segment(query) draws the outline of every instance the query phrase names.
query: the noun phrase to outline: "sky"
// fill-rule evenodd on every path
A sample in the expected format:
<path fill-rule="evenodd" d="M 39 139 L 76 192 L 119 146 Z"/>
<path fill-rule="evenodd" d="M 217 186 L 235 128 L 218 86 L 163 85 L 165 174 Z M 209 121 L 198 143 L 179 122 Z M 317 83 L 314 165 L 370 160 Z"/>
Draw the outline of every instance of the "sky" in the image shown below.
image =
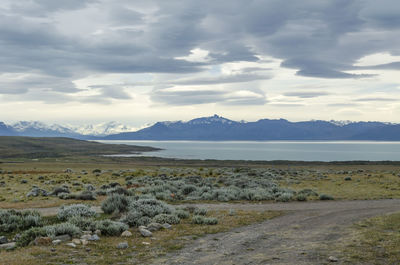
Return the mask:
<path fill-rule="evenodd" d="M 71 0 L 65 1 L 43 0 L 1 0 L 0 8 L 0 121 L 36 120 L 51 123 L 83 124 L 116 121 L 138 127 L 152 122 L 168 120 L 184 120 L 216 114 L 235 120 L 254 121 L 263 118 L 283 118 L 293 121 L 317 119 L 338 120 L 400 122 L 400 2 L 396 0 L 338 0 L 332 1 L 310 0 L 217 0 L 209 1 L 187 0 Z"/>

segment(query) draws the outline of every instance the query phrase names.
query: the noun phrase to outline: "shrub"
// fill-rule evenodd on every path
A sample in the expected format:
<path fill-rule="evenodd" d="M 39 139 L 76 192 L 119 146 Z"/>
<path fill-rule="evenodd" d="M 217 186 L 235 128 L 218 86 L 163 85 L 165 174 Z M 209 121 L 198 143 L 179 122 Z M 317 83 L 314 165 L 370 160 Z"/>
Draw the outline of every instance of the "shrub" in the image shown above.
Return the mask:
<path fill-rule="evenodd" d="M 68 222 L 76 226 L 82 230 L 83 231 L 92 231 L 96 230 L 96 225 L 95 221 L 91 218 L 84 217 L 80 216 L 74 216 L 70 218 L 69 217 Z"/>
<path fill-rule="evenodd" d="M 88 217 L 92 217 L 96 215 L 96 214 L 95 210 L 91 209 L 91 207 L 83 204 L 75 204 L 67 206 L 62 206 L 59 210 L 57 216 L 59 220 L 66 220 L 74 216 Z"/>
<path fill-rule="evenodd" d="M 180 218 L 178 216 L 170 214 L 160 214 L 156 216 L 153 219 L 154 222 L 162 224 L 166 223 L 171 224 L 179 224 L 180 222 Z"/>
<path fill-rule="evenodd" d="M 54 238 L 55 236 L 68 234 L 69 235 L 72 237 L 78 236 L 82 233 L 81 232 L 80 228 L 68 222 L 64 223 L 63 223 L 47 226 L 43 227 L 44 231 L 45 231 L 47 236 Z"/>
<path fill-rule="evenodd" d="M 98 221 L 96 223 L 96 229 L 100 230 L 103 235 L 114 236 L 119 236 L 123 232 L 129 228 L 129 226 L 121 222 L 112 221 L 108 219 L 104 220 Z"/>
<path fill-rule="evenodd" d="M 175 215 L 181 219 L 184 219 L 189 218 L 190 214 L 190 213 L 184 210 L 178 209 L 180 210 L 176 210 L 175 213 Z"/>
<path fill-rule="evenodd" d="M 343 179 L 346 181 L 351 181 L 353 179 L 349 176 L 348 176 Z"/>
<path fill-rule="evenodd" d="M 293 196 L 291 193 L 288 193 L 287 192 L 283 193 L 279 194 L 279 195 L 275 200 L 279 202 L 287 202 L 291 200 Z"/>
<path fill-rule="evenodd" d="M 107 199 L 103 201 L 101 208 L 105 214 L 112 214 L 113 212 L 117 212 L 121 213 L 126 212 L 131 201 L 131 199 L 127 196 L 116 193 L 117 194 L 111 194 L 113 195 L 107 197 Z"/>
<path fill-rule="evenodd" d="M 68 187 L 64 185 L 65 186 L 57 187 L 52 191 L 50 195 L 53 195 L 58 196 L 58 194 L 63 193 L 70 193 L 69 189 Z"/>
<path fill-rule="evenodd" d="M 140 199 L 136 201 L 133 201 L 129 207 L 130 212 L 131 210 L 139 212 L 142 216 L 146 216 L 150 218 L 152 218 L 157 215 L 160 214 L 170 214 L 172 213 L 172 209 L 170 206 L 163 202 L 155 199 Z"/>
<path fill-rule="evenodd" d="M 218 222 L 217 218 L 209 217 L 208 218 L 200 215 L 195 215 L 194 217 L 193 215 L 192 222 L 194 224 L 201 224 L 212 225 L 216 225 Z"/>
<path fill-rule="evenodd" d="M 37 211 L 32 211 L 28 210 L 24 211 L 6 210 L 0 210 L 0 232 L 11 232 L 28 228 L 33 227 L 41 226 L 43 224 L 42 219 L 40 215 Z"/>
<path fill-rule="evenodd" d="M 204 218 L 204 224 L 209 225 L 214 225 L 218 224 L 218 219 L 213 217 L 207 217 L 209 218 Z"/>
<path fill-rule="evenodd" d="M 297 193 L 299 194 L 303 194 L 307 197 L 312 196 L 318 196 L 318 193 L 314 191 L 311 189 L 304 189 L 302 190 L 301 190 Z"/>
<path fill-rule="evenodd" d="M 196 215 L 192 217 L 192 223 L 195 224 L 204 224 L 205 220 L 204 222 L 205 217 L 200 215 Z"/>
<path fill-rule="evenodd" d="M 41 236 L 45 236 L 47 235 L 45 230 L 41 227 L 33 227 L 21 233 L 21 235 L 16 242 L 17 246 L 21 247 L 26 246 L 36 238 Z"/>
<path fill-rule="evenodd" d="M 304 194 L 297 194 L 296 199 L 298 201 L 306 201 L 307 200 L 307 196 Z"/>
<path fill-rule="evenodd" d="M 140 212 L 132 210 L 133 211 L 130 211 L 124 216 L 120 219 L 120 221 L 127 224 L 132 227 L 143 225 L 143 220 L 140 221 L 141 217 L 142 219 L 142 215 Z"/>
<path fill-rule="evenodd" d="M 200 215 L 205 216 L 207 213 L 207 209 L 203 208 L 198 208 L 194 210 L 194 214 L 196 215 Z"/>
<path fill-rule="evenodd" d="M 319 197 L 320 200 L 334 200 L 334 198 L 332 196 L 324 194 L 321 194 Z"/>

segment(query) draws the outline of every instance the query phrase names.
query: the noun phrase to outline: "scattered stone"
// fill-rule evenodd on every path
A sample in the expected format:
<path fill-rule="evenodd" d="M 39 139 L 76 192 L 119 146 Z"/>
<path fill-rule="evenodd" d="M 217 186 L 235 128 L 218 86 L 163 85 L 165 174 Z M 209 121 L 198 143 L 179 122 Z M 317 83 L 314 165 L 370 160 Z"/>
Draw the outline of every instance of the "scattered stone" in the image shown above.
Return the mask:
<path fill-rule="evenodd" d="M 61 243 L 62 241 L 58 239 L 59 240 L 53 240 L 52 243 L 53 245 L 57 245 Z"/>
<path fill-rule="evenodd" d="M 142 242 L 143 245 L 150 245 L 150 243 L 148 242 Z"/>
<path fill-rule="evenodd" d="M 172 227 L 170 224 L 166 223 L 161 226 L 165 229 L 171 229 Z"/>
<path fill-rule="evenodd" d="M 81 244 L 81 240 L 79 239 L 73 239 L 72 242 L 73 243 L 77 245 L 80 245 Z"/>
<path fill-rule="evenodd" d="M 69 168 L 68 168 L 63 172 L 66 173 L 73 173 L 73 170 Z"/>
<path fill-rule="evenodd" d="M 121 235 L 123 237 L 131 237 L 132 235 L 133 234 L 129 231 L 128 230 L 124 231 Z"/>
<path fill-rule="evenodd" d="M 100 237 L 96 234 L 93 235 L 88 238 L 89 241 L 96 241 L 100 240 Z"/>
<path fill-rule="evenodd" d="M 328 261 L 333 262 L 338 262 L 338 258 L 337 258 L 333 256 L 329 256 Z"/>
<path fill-rule="evenodd" d="M 139 228 L 139 231 L 143 237 L 150 237 L 152 236 L 152 232 L 151 232 L 148 230 L 144 228 Z"/>
<path fill-rule="evenodd" d="M 25 184 L 29 182 L 25 179 L 22 179 L 21 182 L 21 184 Z"/>
<path fill-rule="evenodd" d="M 71 240 L 71 236 L 67 234 L 63 235 L 60 235 L 55 237 L 54 240 L 61 240 L 62 242 L 69 241 Z"/>
<path fill-rule="evenodd" d="M 89 248 L 84 249 L 88 252 L 90 252 L 92 250 Z"/>
<path fill-rule="evenodd" d="M 163 225 L 162 225 L 158 223 L 151 223 L 147 226 L 147 230 L 151 231 L 152 232 L 160 230 L 162 227 L 163 229 Z"/>
<path fill-rule="evenodd" d="M 50 250 L 51 252 L 55 252 L 57 250 L 55 248 L 51 248 Z"/>
<path fill-rule="evenodd" d="M 89 243 L 88 240 L 82 239 L 81 242 L 83 246 L 89 245 L 87 244 Z"/>
<path fill-rule="evenodd" d="M 38 237 L 33 241 L 34 245 L 39 246 L 49 245 L 52 244 L 52 239 L 49 237 Z"/>
<path fill-rule="evenodd" d="M 71 247 L 76 248 L 76 244 L 75 244 L 71 242 L 72 243 L 67 243 L 66 245 Z"/>
<path fill-rule="evenodd" d="M 127 249 L 129 246 L 127 242 L 122 242 L 117 245 L 117 249 Z"/>
<path fill-rule="evenodd" d="M 0 236 L 0 244 L 4 244 L 8 243 L 8 241 L 7 237 L 3 236 Z"/>
<path fill-rule="evenodd" d="M 16 248 L 16 242 L 9 242 L 11 243 L 2 244 L 0 245 L 0 249 L 11 250 L 15 248 Z"/>
<path fill-rule="evenodd" d="M 88 240 L 93 236 L 90 234 L 85 234 L 81 236 L 81 240 Z"/>

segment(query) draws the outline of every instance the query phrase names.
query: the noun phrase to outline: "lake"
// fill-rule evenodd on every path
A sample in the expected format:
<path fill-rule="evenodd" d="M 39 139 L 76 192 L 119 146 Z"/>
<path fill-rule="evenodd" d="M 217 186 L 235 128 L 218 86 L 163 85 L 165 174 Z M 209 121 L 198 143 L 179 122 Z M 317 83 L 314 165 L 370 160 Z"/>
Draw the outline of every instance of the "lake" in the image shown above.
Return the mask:
<path fill-rule="evenodd" d="M 400 161 L 400 142 L 347 141 L 216 141 L 147 141 L 125 140 L 102 140 L 101 143 L 126 144 L 131 145 L 150 146 L 164 149 L 164 150 L 152 152 L 147 152 L 140 155 L 127 154 L 115 155 L 124 157 L 135 156 L 153 156 L 167 158 L 190 159 L 207 159 L 230 160 L 291 160 L 314 161 L 340 161 L 363 160 L 378 161 L 389 160 Z"/>

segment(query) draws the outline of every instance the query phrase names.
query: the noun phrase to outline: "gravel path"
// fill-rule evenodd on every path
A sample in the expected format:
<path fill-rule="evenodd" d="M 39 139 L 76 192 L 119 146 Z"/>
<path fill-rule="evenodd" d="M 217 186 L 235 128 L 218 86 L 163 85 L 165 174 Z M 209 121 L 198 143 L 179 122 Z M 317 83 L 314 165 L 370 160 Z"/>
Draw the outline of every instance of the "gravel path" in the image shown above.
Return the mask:
<path fill-rule="evenodd" d="M 400 200 L 376 200 L 372 201 L 343 201 L 292 203 L 255 204 L 204 204 L 199 206 L 215 209 L 229 209 L 233 208 L 247 210 L 284 210 L 288 213 L 280 217 L 257 224 L 235 229 L 229 232 L 206 236 L 193 242 L 193 243 L 176 253 L 171 254 L 153 263 L 158 264 L 256 264 L 328 264 L 327 258 L 332 255 L 341 254 L 329 252 L 328 246 L 346 235 L 346 228 L 355 222 L 373 216 L 400 211 Z M 340 260 L 334 264 L 342 264 Z"/>
<path fill-rule="evenodd" d="M 333 253 L 329 251 L 329 245 L 346 236 L 346 229 L 356 222 L 369 217 L 400 211 L 400 199 L 391 200 L 328 201 L 306 202 L 247 204 L 230 204 L 226 203 L 214 204 L 194 204 L 197 206 L 212 209 L 237 209 L 262 211 L 273 210 L 286 211 L 285 215 L 258 224 L 237 228 L 229 232 L 205 236 L 195 241 L 181 250 L 154 261 L 154 264 L 169 264 L 173 265 L 192 264 L 222 265 L 229 264 L 286 264 L 328 264 L 327 258 L 332 255 L 340 255 L 340 253 Z M 58 207 L 36 209 L 44 215 L 56 215 Z M 101 212 L 100 207 L 94 207 L 96 211 Z M 334 264 L 341 264 L 340 260 Z"/>

